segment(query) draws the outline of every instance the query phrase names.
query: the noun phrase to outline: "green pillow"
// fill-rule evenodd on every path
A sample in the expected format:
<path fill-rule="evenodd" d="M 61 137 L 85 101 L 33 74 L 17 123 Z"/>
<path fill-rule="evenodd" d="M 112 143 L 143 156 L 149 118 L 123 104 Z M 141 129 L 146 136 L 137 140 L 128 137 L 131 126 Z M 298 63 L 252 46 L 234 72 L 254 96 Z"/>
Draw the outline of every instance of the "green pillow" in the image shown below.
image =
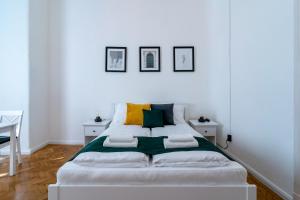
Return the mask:
<path fill-rule="evenodd" d="M 143 127 L 148 128 L 162 127 L 164 126 L 163 119 L 163 112 L 160 110 L 143 110 Z"/>

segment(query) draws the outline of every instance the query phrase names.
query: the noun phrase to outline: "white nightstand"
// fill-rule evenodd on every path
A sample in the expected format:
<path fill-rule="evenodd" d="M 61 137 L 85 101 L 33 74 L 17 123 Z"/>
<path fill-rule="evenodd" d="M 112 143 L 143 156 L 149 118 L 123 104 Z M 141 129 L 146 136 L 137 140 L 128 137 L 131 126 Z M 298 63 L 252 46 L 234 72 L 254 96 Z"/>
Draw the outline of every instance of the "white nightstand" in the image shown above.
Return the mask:
<path fill-rule="evenodd" d="M 96 137 L 103 133 L 104 130 L 107 129 L 111 121 L 112 120 L 106 120 L 106 119 L 101 122 L 95 122 L 93 121 L 87 122 L 83 124 L 84 138 L 85 142 L 84 140 L 85 145 L 87 144 Z"/>
<path fill-rule="evenodd" d="M 216 145 L 216 141 L 217 137 L 216 132 L 217 134 L 217 129 L 218 123 L 212 121 L 208 122 L 198 122 L 198 120 L 189 120 L 190 125 L 198 132 L 208 139 L 213 143 Z"/>

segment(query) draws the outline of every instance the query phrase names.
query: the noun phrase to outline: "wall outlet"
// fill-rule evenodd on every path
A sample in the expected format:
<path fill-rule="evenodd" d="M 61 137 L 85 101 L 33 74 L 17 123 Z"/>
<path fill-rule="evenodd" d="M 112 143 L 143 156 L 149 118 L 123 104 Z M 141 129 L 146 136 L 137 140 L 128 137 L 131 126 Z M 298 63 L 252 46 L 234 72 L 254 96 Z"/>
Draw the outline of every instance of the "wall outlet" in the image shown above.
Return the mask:
<path fill-rule="evenodd" d="M 230 134 L 227 135 L 227 140 L 228 142 L 232 142 L 232 135 Z"/>

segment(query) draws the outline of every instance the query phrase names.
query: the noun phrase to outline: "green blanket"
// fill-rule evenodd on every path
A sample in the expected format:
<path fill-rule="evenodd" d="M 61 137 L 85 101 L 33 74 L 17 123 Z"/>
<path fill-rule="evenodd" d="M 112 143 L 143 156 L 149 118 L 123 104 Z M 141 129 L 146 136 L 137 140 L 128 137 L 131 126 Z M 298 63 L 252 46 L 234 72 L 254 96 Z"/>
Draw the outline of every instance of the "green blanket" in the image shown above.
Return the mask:
<path fill-rule="evenodd" d="M 232 160 L 232 159 L 225 154 L 218 148 L 210 142 L 208 141 L 205 138 L 197 137 L 194 138 L 198 141 L 199 145 L 198 147 L 188 148 L 178 148 L 166 149 L 164 148 L 163 139 L 167 137 L 137 137 L 138 139 L 138 146 L 136 147 L 125 148 L 105 147 L 103 146 L 103 142 L 104 142 L 107 136 L 103 136 L 95 140 L 88 144 L 84 147 L 71 158 L 70 160 L 72 160 L 78 156 L 80 154 L 86 152 L 139 152 L 144 153 L 148 155 L 153 155 L 171 152 L 182 151 L 213 151 L 218 152 L 222 154 L 228 158 Z"/>

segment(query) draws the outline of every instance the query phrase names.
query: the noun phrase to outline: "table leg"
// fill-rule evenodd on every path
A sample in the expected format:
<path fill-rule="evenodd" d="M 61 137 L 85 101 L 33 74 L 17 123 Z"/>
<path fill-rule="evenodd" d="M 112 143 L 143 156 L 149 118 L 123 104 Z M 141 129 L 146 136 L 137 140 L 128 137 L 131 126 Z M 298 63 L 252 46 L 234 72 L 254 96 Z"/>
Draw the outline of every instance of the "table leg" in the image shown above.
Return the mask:
<path fill-rule="evenodd" d="M 14 127 L 11 127 L 10 132 L 10 164 L 9 175 L 12 176 L 16 174 L 16 126 L 12 126 Z"/>

